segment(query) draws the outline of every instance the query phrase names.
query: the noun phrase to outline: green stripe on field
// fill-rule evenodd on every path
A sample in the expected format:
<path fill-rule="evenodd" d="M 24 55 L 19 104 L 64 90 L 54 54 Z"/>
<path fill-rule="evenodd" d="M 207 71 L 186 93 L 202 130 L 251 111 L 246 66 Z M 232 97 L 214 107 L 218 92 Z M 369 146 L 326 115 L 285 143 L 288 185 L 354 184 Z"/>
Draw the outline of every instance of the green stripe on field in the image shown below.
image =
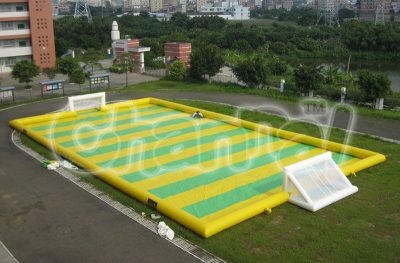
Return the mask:
<path fill-rule="evenodd" d="M 201 201 L 197 203 L 192 204 L 183 208 L 183 210 L 199 218 L 209 215 L 228 207 L 235 204 L 249 199 L 253 197 L 258 195 L 263 194 L 278 187 L 282 185 L 283 177 L 283 173 L 281 172 L 255 182 L 239 187 L 232 190 L 224 193 Z"/>
<path fill-rule="evenodd" d="M 190 117 L 180 118 L 172 119 L 152 124 L 148 124 L 137 126 L 132 127 L 125 129 L 120 130 L 102 134 L 99 136 L 92 136 L 75 140 L 68 141 L 60 143 L 61 146 L 66 147 L 73 147 L 78 145 L 82 145 L 95 142 L 99 140 L 103 140 L 113 138 L 118 138 L 116 137 L 129 134 L 133 134 L 137 132 L 140 132 L 153 129 L 155 127 L 162 127 L 171 125 L 175 125 L 186 122 L 193 119 Z"/>
<path fill-rule="evenodd" d="M 77 131 L 76 130 L 77 127 L 74 127 L 70 130 L 63 131 L 45 135 L 45 137 L 51 139 L 75 135 L 81 134 L 100 129 L 108 128 L 109 127 L 113 127 L 126 124 L 133 124 L 137 122 L 154 119 L 154 118 L 165 117 L 178 114 L 181 113 L 173 110 L 170 111 L 162 112 L 151 114 L 133 119 L 134 118 L 128 118 L 116 121 L 117 122 L 107 122 L 91 126 L 87 126 L 84 124 L 85 126 Z M 89 122 L 88 125 L 90 124 Z"/>
<path fill-rule="evenodd" d="M 210 122 L 212 123 L 207 123 L 197 126 L 192 125 L 188 127 L 181 129 L 173 131 L 163 132 L 161 129 L 160 133 L 153 133 L 149 136 L 138 138 L 129 138 L 129 140 L 101 147 L 95 149 L 78 152 L 81 156 L 86 157 L 92 157 L 98 155 L 115 151 L 119 151 L 128 148 L 134 143 L 132 142 L 136 139 L 145 144 L 153 142 L 167 138 L 172 138 L 183 135 L 189 133 L 221 126 L 226 125 L 225 123 L 219 122 Z M 159 128 L 164 126 L 158 126 L 153 128 Z"/>
<path fill-rule="evenodd" d="M 109 118 L 115 116 L 121 116 L 125 115 L 132 114 L 149 111 L 158 109 L 163 107 L 155 106 L 149 106 L 151 107 L 147 107 L 138 109 L 132 109 L 121 111 L 115 112 L 117 113 L 111 112 L 99 112 L 99 115 L 82 118 L 76 119 L 69 121 L 61 121 L 64 119 L 54 119 L 58 123 L 38 126 L 32 128 L 32 130 L 37 131 L 47 130 L 52 129 L 74 125 L 87 122 L 101 120 Z"/>
<path fill-rule="evenodd" d="M 277 161 L 277 159 L 282 159 L 294 156 L 301 152 L 305 152 L 316 148 L 314 147 L 302 144 L 298 144 L 290 147 L 275 151 L 276 152 L 269 153 L 247 160 L 245 160 L 236 164 L 223 167 L 217 169 L 194 177 L 189 178 L 157 188 L 150 190 L 150 192 L 161 198 L 165 198 L 188 191 L 192 189 L 212 183 L 235 175 L 242 172 L 247 171 L 249 172 L 249 176 L 251 176 L 251 170 L 271 163 Z M 242 168 L 234 168 L 236 167 L 244 167 Z"/>
<path fill-rule="evenodd" d="M 161 166 L 157 166 L 145 169 L 135 172 L 123 175 L 122 178 L 130 182 L 134 182 L 144 180 L 165 174 L 172 171 L 175 171 L 204 162 L 212 160 L 243 151 L 249 149 L 267 144 L 274 140 L 279 140 L 278 138 L 269 136 L 263 136 L 263 137 L 252 139 L 239 143 L 225 147 L 214 149 L 204 152 L 200 154 L 177 160 L 172 161 Z"/>

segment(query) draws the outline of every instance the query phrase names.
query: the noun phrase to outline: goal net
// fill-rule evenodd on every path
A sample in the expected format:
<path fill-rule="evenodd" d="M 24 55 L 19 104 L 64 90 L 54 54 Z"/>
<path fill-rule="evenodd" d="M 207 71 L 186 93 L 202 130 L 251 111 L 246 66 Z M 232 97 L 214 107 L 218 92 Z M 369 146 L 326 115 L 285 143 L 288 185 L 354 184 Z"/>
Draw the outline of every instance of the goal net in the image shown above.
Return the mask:
<path fill-rule="evenodd" d="M 98 93 L 88 94 L 68 97 L 68 102 L 69 110 L 72 111 L 77 111 L 86 109 L 95 108 L 99 109 L 103 106 L 105 106 L 105 92 L 100 92 Z"/>
<path fill-rule="evenodd" d="M 290 202 L 311 211 L 316 211 L 324 207 L 348 196 L 358 191 L 357 187 L 353 186 L 332 158 L 332 152 L 328 152 L 286 167 L 284 169 L 285 176 L 284 179 L 284 190 L 290 193 L 289 203 Z"/>

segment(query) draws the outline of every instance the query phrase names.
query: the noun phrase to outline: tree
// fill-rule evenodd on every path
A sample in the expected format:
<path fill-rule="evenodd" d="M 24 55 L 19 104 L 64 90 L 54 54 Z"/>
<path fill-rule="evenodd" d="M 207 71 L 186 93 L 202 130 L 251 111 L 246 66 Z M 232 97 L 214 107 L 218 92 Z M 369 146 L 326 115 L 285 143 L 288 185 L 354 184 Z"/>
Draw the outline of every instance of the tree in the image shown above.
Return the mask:
<path fill-rule="evenodd" d="M 57 69 L 55 68 L 44 68 L 42 71 L 47 77 L 48 78 L 52 80 L 53 79 L 54 79 L 57 73 Z"/>
<path fill-rule="evenodd" d="M 175 12 L 171 17 L 170 21 L 172 22 L 176 25 L 180 27 L 186 28 L 188 25 L 190 19 L 189 18 L 187 15 L 181 12 Z"/>
<path fill-rule="evenodd" d="M 265 86 L 267 81 L 268 66 L 267 61 L 264 56 L 253 55 L 255 56 L 250 56 L 241 61 L 235 65 L 232 69 L 237 78 L 241 81 L 245 83 L 250 87 L 257 87 L 257 88 Z"/>
<path fill-rule="evenodd" d="M 177 59 L 171 63 L 168 70 L 168 74 L 167 78 L 170 80 L 183 80 L 185 76 L 186 69 L 185 65 L 182 61 Z"/>
<path fill-rule="evenodd" d="M 299 65 L 294 71 L 294 77 L 296 86 L 300 91 L 304 93 L 308 93 L 310 97 L 314 97 L 313 96 L 314 91 L 319 89 L 320 88 L 323 81 L 323 77 L 321 73 L 321 69 L 320 68 L 313 65 Z"/>
<path fill-rule="evenodd" d="M 81 90 L 81 84 L 83 84 L 85 82 L 86 78 L 84 71 L 80 68 L 76 68 L 72 70 L 72 72 L 67 76 L 69 76 L 69 80 L 72 84 L 73 83 L 79 84 L 79 90 Z"/>
<path fill-rule="evenodd" d="M 360 70 L 358 73 L 358 83 L 360 87 L 368 99 L 375 99 L 375 109 L 382 110 L 383 106 L 384 98 L 391 93 L 391 82 L 387 75 L 378 73 L 374 74 L 367 70 Z"/>
<path fill-rule="evenodd" d="M 93 74 L 94 70 L 95 66 L 96 67 L 102 68 L 102 65 L 98 61 L 102 59 L 102 55 L 97 51 L 93 49 L 88 49 L 83 55 L 81 61 L 85 64 L 85 68 L 89 68 L 90 70 L 90 74 Z"/>
<path fill-rule="evenodd" d="M 40 71 L 39 67 L 33 63 L 24 60 L 18 62 L 13 66 L 12 71 L 12 76 L 14 79 L 18 79 L 19 83 L 25 83 L 25 89 L 29 89 L 30 93 L 30 97 L 32 101 L 32 87 L 28 84 L 32 82 L 33 78 L 39 75 Z"/>
<path fill-rule="evenodd" d="M 33 78 L 39 75 L 40 71 L 39 67 L 33 63 L 24 60 L 18 62 L 13 66 L 12 71 L 12 77 L 15 79 L 19 79 L 17 80 L 21 83 L 26 83 L 26 88 L 31 88 L 28 84 L 32 82 Z"/>
<path fill-rule="evenodd" d="M 220 49 L 216 45 L 210 44 L 211 45 L 204 46 L 194 50 L 191 55 L 191 66 L 189 72 L 190 76 L 196 79 L 203 79 L 207 75 L 211 77 L 218 73 L 220 69 L 224 63 L 223 57 Z"/>
<path fill-rule="evenodd" d="M 78 61 L 74 58 L 70 56 L 66 57 L 65 57 L 58 61 L 58 68 L 61 73 L 69 75 L 73 72 L 72 71 L 78 68 L 80 68 Z"/>
<path fill-rule="evenodd" d="M 275 57 L 273 58 L 268 63 L 269 72 L 270 72 L 274 75 L 283 75 L 288 72 L 289 68 L 287 63 L 283 61 L 279 60 L 279 58 Z"/>

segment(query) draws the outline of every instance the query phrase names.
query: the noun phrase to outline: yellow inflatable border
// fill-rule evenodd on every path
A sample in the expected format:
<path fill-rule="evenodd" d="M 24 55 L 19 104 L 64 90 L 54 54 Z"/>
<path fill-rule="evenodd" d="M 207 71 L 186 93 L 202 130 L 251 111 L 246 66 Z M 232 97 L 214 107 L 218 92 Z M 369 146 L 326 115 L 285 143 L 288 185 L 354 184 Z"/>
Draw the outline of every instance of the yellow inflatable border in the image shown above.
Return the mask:
<path fill-rule="evenodd" d="M 88 161 L 75 153 L 52 142 L 52 141 L 38 135 L 27 126 L 30 124 L 77 116 L 77 112 L 63 112 L 61 113 L 53 113 L 37 116 L 17 119 L 10 121 L 10 125 L 14 128 L 30 137 L 48 148 L 53 150 L 82 167 L 86 169 L 108 183 L 144 203 L 148 203 L 149 198 L 157 203 L 157 210 L 202 236 L 206 238 L 250 218 L 266 211 L 269 212 L 275 207 L 288 201 L 289 197 L 289 193 L 282 191 L 250 205 L 221 217 L 211 222 L 205 222 L 168 203 L 146 191 L 132 187 L 132 185 L 119 177 L 119 175 L 112 172 L 106 172 L 97 169 L 94 163 Z M 384 161 L 385 157 L 384 155 L 371 151 L 325 140 L 301 134 L 266 126 L 243 120 L 230 116 L 155 98 L 145 98 L 141 99 L 109 104 L 101 108 L 102 112 L 123 107 L 131 107 L 144 104 L 152 104 L 166 107 L 182 111 L 191 114 L 196 111 L 201 111 L 206 118 L 222 121 L 229 124 L 254 130 L 262 133 L 276 136 L 297 142 L 307 144 L 325 149 L 331 151 L 345 153 L 360 158 L 360 161 L 341 166 L 343 172 L 348 175 L 375 165 Z"/>

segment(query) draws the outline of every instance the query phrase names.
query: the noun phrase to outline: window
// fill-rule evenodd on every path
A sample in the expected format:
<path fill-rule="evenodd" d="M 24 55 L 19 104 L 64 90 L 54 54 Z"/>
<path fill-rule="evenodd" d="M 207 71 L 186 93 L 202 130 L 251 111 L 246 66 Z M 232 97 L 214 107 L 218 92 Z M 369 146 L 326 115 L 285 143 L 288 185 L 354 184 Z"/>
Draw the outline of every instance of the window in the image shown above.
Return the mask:
<path fill-rule="evenodd" d="M 15 63 L 16 65 L 16 57 L 9 57 L 7 58 L 6 58 L 5 62 L 5 66 L 10 67 L 12 67 Z"/>
<path fill-rule="evenodd" d="M 1 43 L 4 44 L 1 46 L 6 47 L 14 47 L 15 45 L 15 41 L 13 40 L 5 40 Z"/>
<path fill-rule="evenodd" d="M 23 6 L 17 6 L 16 9 L 17 12 L 24 11 L 24 10 Z"/>
<path fill-rule="evenodd" d="M 27 45 L 27 41 L 19 41 L 19 47 L 26 47 Z"/>
<path fill-rule="evenodd" d="M 0 12 L 11 12 L 12 10 L 12 6 L 9 4 L 0 4 Z"/>
<path fill-rule="evenodd" d="M 2 25 L 2 30 L 13 30 L 14 28 L 14 24 L 11 22 L 5 22 L 1 23 Z"/>
<path fill-rule="evenodd" d="M 18 24 L 18 29 L 25 29 L 25 24 Z"/>

